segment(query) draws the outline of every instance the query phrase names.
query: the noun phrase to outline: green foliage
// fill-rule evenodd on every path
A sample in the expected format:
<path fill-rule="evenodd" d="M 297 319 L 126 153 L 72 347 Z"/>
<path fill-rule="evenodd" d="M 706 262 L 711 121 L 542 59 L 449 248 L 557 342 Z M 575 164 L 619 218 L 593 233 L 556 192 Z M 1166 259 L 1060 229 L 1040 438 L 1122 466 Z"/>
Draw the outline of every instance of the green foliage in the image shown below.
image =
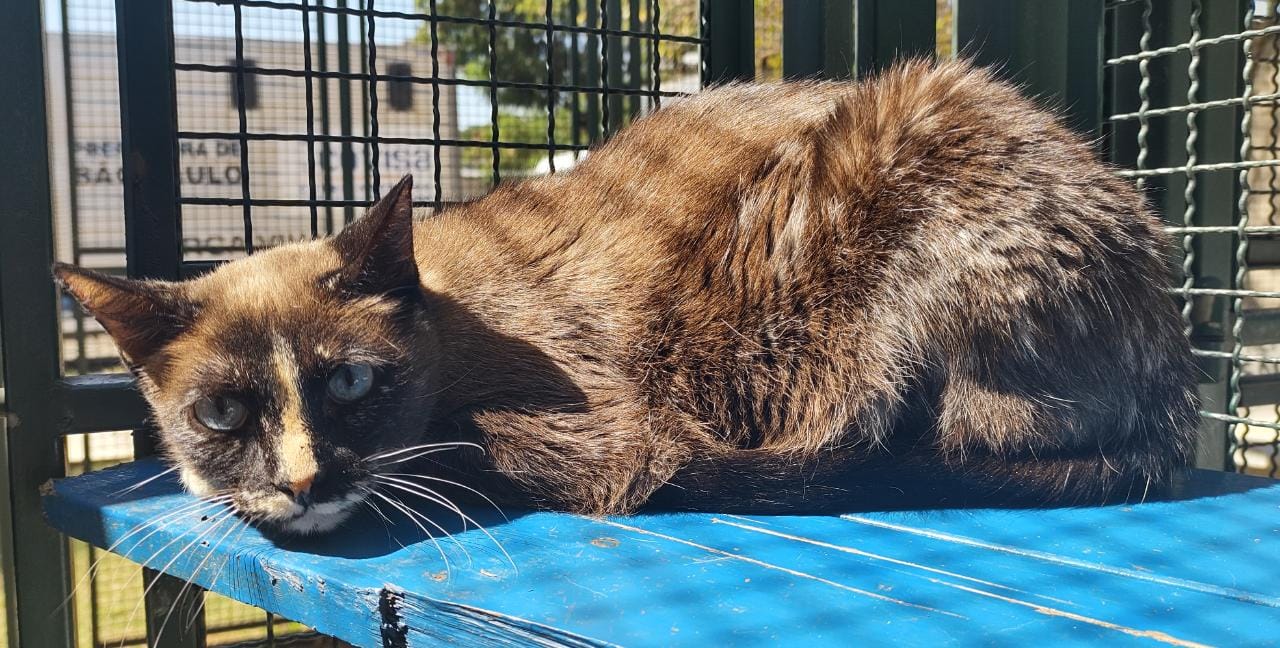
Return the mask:
<path fill-rule="evenodd" d="M 500 27 L 494 30 L 497 78 L 503 81 L 542 83 L 547 82 L 547 36 L 544 30 Z M 486 26 L 449 23 L 438 23 L 438 35 L 441 46 L 453 52 L 460 66 L 459 75 L 471 79 L 488 80 L 490 32 Z M 509 0 L 497 4 L 496 17 L 500 20 L 544 23 L 545 2 L 537 0 Z M 488 2 L 484 0 L 439 0 L 436 12 L 441 15 L 478 18 L 488 18 Z M 498 92 L 499 104 L 544 107 L 547 100 L 545 91 L 502 87 Z M 570 38 L 559 32 L 553 42 L 554 79 L 556 84 L 567 84 L 569 80 L 568 64 Z M 420 41 L 429 42 L 431 36 L 425 25 L 418 37 Z M 421 11 L 428 11 L 428 1 L 418 0 Z M 563 22 L 566 16 L 557 16 L 557 22 Z"/>
<path fill-rule="evenodd" d="M 547 131 L 548 121 L 545 112 L 533 111 L 510 111 L 499 114 L 499 131 L 501 141 L 528 143 L 543 145 L 547 142 Z M 500 154 L 500 172 L 504 175 L 518 176 L 527 174 L 548 157 L 547 151 L 530 149 L 501 149 Z M 460 152 L 463 169 L 488 170 L 492 165 L 492 150 L 487 148 L 467 147 Z M 556 143 L 569 144 L 572 140 L 570 114 L 566 108 L 557 109 L 555 129 Z M 463 139 L 475 141 L 491 140 L 491 126 L 486 124 L 463 129 L 460 134 Z"/>
<path fill-rule="evenodd" d="M 547 35 L 544 29 L 499 27 L 493 31 L 496 78 L 501 81 L 545 84 L 547 80 Z M 439 22 L 437 29 L 440 46 L 453 53 L 459 64 L 459 75 L 469 79 L 486 80 L 490 78 L 490 31 L 487 26 Z M 578 86 L 593 87 L 598 84 L 598 78 L 588 78 L 589 65 L 598 64 L 600 44 L 598 36 L 557 31 L 551 43 L 554 83 L 563 86 L 570 82 L 572 60 L 576 56 L 580 74 Z M 663 34 L 697 35 L 698 31 L 698 0 L 669 0 L 661 3 L 660 29 Z M 508 0 L 496 3 L 495 17 L 503 21 L 516 21 L 543 25 L 546 21 L 546 5 L 544 0 Z M 557 0 L 553 4 L 553 20 L 556 25 L 598 26 L 597 0 L 579 0 L 576 16 L 569 15 L 569 2 Z M 663 77 L 695 73 L 698 66 L 689 64 L 683 57 L 693 46 L 663 40 L 659 46 Z M 488 18 L 488 0 L 437 0 L 436 14 L 470 18 Z M 534 89 L 503 88 L 498 91 L 499 104 L 533 107 L 546 107 L 546 92 Z M 609 20 L 611 29 L 628 29 L 632 27 L 632 0 L 620 0 Z M 640 79 L 623 79 L 629 87 L 647 87 L 650 73 L 649 44 L 646 40 L 640 49 L 642 61 Z M 636 15 L 640 30 L 650 31 L 649 0 L 639 0 Z M 429 29 L 424 25 L 417 37 L 420 42 L 430 42 Z M 429 12 L 429 0 L 416 0 L 420 11 Z M 632 42 L 631 38 L 622 38 L 625 58 Z M 625 71 L 629 66 L 621 59 L 611 62 Z M 562 94 L 563 101 L 569 101 L 567 94 Z M 620 37 L 610 37 L 615 44 Z"/>

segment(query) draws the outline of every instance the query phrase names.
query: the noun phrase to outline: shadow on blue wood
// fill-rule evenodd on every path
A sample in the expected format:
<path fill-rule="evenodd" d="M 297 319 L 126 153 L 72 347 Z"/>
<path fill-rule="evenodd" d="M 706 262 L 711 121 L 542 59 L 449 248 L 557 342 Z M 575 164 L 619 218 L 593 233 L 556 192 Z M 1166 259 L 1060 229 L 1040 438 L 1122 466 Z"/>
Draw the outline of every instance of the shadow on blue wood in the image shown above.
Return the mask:
<path fill-rule="evenodd" d="M 429 512 L 455 539 L 432 541 L 404 517 L 361 516 L 332 536 L 276 544 L 253 529 L 223 523 L 219 506 L 180 512 L 195 501 L 164 477 L 123 495 L 121 491 L 164 470 L 152 459 L 54 483 L 43 499 L 50 524 L 69 534 L 241 601 L 281 614 L 358 645 L 410 646 L 477 641 L 579 645 L 760 644 L 844 644 L 851 640 L 904 645 L 1069 643 L 1268 644 L 1280 637 L 1280 482 L 1213 472 L 1197 472 L 1174 501 L 1083 509 L 901 512 L 819 517 L 654 514 L 608 520 L 547 513 L 513 514 L 508 522 L 492 511 L 467 511 L 493 535 L 460 525 L 447 509 Z"/>

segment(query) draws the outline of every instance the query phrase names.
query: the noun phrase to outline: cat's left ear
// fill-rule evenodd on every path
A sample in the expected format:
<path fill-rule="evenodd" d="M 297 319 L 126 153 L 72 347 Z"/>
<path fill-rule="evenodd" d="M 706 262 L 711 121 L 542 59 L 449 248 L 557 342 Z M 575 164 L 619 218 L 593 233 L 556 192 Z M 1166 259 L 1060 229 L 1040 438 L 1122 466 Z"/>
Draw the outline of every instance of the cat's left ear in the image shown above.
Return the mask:
<path fill-rule="evenodd" d="M 407 174 L 381 199 L 372 206 L 365 215 L 334 238 L 331 243 L 343 259 L 344 267 L 337 280 L 344 289 L 369 294 L 383 294 L 419 288 L 419 278 L 413 247 L 412 176 Z"/>

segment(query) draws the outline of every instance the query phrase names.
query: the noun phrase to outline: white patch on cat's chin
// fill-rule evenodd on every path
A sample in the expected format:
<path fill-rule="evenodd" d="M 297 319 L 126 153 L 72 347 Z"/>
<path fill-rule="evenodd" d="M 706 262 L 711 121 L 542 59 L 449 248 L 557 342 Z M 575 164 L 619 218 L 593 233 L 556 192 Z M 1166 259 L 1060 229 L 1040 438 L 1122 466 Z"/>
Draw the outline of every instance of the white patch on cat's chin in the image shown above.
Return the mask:
<path fill-rule="evenodd" d="M 362 501 L 363 497 L 359 492 L 353 492 L 338 500 L 311 505 L 296 517 L 279 523 L 282 529 L 290 533 L 302 535 L 313 535 L 332 531 L 348 518 L 355 505 Z M 294 504 L 297 509 L 302 508 Z"/>
<path fill-rule="evenodd" d="M 213 493 L 216 489 L 208 482 L 197 474 L 189 467 L 183 467 L 180 472 L 180 479 L 186 490 L 191 494 L 197 497 L 206 497 Z"/>

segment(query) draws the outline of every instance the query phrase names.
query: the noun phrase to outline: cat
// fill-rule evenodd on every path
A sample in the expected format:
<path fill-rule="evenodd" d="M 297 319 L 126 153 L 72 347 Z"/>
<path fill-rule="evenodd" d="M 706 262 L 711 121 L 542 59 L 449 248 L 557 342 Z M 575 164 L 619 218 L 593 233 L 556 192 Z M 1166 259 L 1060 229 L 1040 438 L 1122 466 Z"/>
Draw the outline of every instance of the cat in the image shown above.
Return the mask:
<path fill-rule="evenodd" d="M 644 507 L 762 513 L 985 505 L 1074 505 L 1146 497 L 1168 484 L 1191 461 L 1197 425 L 1196 374 L 1174 299 L 1167 291 L 1166 235 L 1135 189 L 1101 162 L 1083 139 L 989 72 L 963 63 L 913 61 L 863 81 L 730 84 L 670 103 L 621 131 L 567 172 L 500 185 L 484 197 L 415 221 L 408 176 L 337 237 L 267 249 L 184 282 L 129 280 L 58 264 L 55 277 L 110 333 L 154 412 L 164 455 L 194 495 L 227 494 L 254 524 L 287 534 L 321 533 L 339 526 L 392 469 L 410 484 L 459 484 L 500 502 L 591 514 L 626 514 Z"/>

